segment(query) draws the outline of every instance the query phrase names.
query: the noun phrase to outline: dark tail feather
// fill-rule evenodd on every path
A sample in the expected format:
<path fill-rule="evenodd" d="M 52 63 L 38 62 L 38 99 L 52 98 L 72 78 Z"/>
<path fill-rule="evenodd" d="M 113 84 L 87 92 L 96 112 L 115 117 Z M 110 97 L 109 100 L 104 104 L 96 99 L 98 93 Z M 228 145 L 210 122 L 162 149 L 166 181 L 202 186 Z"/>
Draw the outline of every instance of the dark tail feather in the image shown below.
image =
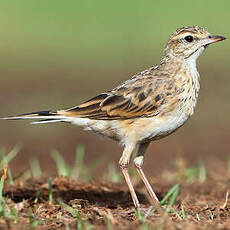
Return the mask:
<path fill-rule="evenodd" d="M 10 120 L 27 119 L 50 119 L 48 120 L 53 119 L 57 119 L 59 115 L 58 114 L 56 111 L 40 111 L 38 112 L 34 112 L 23 114 L 22 114 L 15 116 L 8 117 L 2 118 L 0 119 Z"/>
<path fill-rule="evenodd" d="M 23 114 L 17 115 L 20 116 L 48 116 L 57 115 L 57 112 L 55 111 L 37 111 L 39 112 L 34 112 Z"/>

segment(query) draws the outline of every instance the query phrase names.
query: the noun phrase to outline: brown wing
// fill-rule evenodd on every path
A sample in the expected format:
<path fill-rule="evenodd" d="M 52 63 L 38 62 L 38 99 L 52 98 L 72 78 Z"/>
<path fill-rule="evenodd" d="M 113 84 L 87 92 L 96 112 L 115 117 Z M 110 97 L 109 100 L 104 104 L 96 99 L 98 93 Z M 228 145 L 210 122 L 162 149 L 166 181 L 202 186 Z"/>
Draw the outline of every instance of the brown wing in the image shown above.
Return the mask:
<path fill-rule="evenodd" d="M 164 84 L 158 84 L 160 87 L 153 86 L 153 81 L 151 78 L 149 81 L 145 79 L 141 79 L 140 81 L 135 81 L 134 83 L 132 79 L 112 91 L 107 93 L 103 93 L 87 101 L 80 105 L 70 109 L 66 110 L 59 111 L 58 113 L 62 115 L 71 116 L 94 119 L 110 120 L 117 119 L 126 119 L 138 117 L 145 117 L 154 116 L 160 113 L 161 107 L 165 104 L 167 95 L 161 93 L 165 90 L 161 90 Z M 157 92 L 161 92 L 160 94 Z"/>

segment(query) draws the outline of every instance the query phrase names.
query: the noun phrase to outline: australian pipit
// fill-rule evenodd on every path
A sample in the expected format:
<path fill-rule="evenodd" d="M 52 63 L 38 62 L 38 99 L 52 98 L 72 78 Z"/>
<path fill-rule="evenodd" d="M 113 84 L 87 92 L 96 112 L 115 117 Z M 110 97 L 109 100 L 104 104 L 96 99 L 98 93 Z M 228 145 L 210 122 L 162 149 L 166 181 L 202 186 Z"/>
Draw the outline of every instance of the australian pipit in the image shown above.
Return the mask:
<path fill-rule="evenodd" d="M 143 181 L 151 198 L 156 206 L 158 203 L 158 199 L 146 177 L 142 169 L 144 154 L 151 141 L 162 138 L 170 134 L 183 125 L 194 112 L 200 87 L 199 80 L 199 74 L 196 67 L 196 60 L 209 44 L 224 40 L 224 36 L 214 36 L 199 26 L 188 26 L 177 29 L 170 37 L 164 50 L 164 54 L 159 65 L 155 66 L 136 74 L 131 78 L 112 90 L 105 92 L 94 97 L 79 105 L 69 109 L 54 111 L 43 111 L 25 114 L 13 117 L 9 117 L 4 119 L 41 119 L 33 123 L 68 122 L 81 126 L 86 130 L 92 131 L 111 138 L 119 142 L 124 146 L 124 150 L 119 161 L 119 165 L 124 176 L 133 200 L 134 205 L 137 209 L 140 205 L 128 173 L 128 167 L 132 153 L 137 147 L 137 155 L 134 159 L 134 164 L 138 173 Z"/>

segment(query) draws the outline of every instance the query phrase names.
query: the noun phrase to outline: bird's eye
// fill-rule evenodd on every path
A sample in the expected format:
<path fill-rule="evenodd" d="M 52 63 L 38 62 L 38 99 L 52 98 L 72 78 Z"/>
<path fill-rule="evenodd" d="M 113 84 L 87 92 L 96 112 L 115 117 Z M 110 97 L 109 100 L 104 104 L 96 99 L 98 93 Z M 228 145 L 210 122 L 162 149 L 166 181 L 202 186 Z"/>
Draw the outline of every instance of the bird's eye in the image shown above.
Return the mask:
<path fill-rule="evenodd" d="M 192 42 L 194 40 L 193 36 L 189 35 L 184 38 L 187 42 Z"/>

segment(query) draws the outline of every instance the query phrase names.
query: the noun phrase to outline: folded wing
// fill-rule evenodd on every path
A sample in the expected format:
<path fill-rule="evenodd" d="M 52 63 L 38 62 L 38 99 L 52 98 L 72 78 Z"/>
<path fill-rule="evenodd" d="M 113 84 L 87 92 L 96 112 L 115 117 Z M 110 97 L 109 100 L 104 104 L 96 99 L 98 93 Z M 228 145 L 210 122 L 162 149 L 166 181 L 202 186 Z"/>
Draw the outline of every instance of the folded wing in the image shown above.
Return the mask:
<path fill-rule="evenodd" d="M 58 111 L 58 114 L 66 116 L 73 116 L 85 118 L 96 119 L 108 120 L 119 119 L 125 119 L 139 117 L 147 117 L 156 115 L 160 113 L 160 107 L 164 104 L 166 99 L 164 95 L 158 94 L 152 90 L 151 86 L 145 85 L 145 87 L 141 86 L 130 87 L 126 87 L 122 86 L 112 91 L 107 93 L 103 93 L 77 106 L 70 109 Z"/>

